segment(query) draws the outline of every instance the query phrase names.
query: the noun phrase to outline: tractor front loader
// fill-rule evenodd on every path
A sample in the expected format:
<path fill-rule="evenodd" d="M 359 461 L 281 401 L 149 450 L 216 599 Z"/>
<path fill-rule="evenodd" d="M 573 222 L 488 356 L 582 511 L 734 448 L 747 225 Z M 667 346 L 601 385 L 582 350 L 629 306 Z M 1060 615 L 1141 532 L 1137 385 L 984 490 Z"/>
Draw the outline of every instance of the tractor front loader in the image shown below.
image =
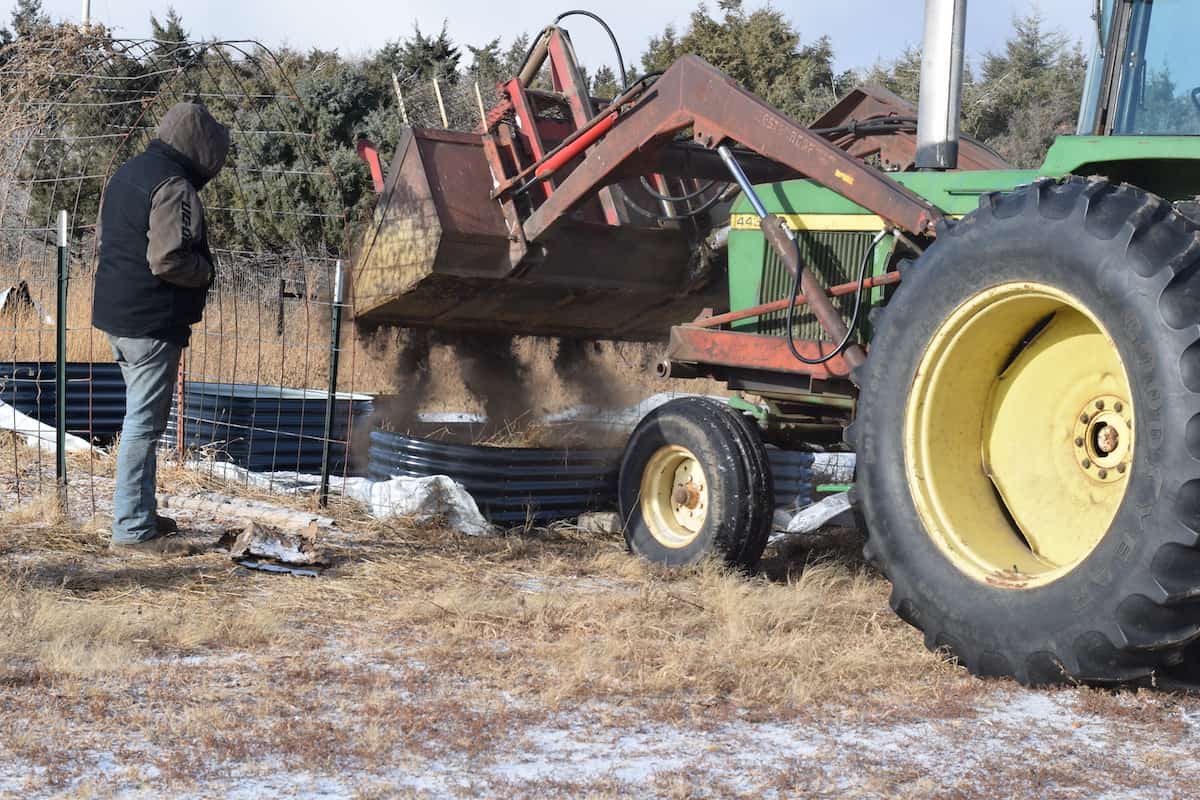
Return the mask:
<path fill-rule="evenodd" d="M 567 34 L 556 22 L 539 37 L 521 74 L 506 83 L 475 134 L 411 130 L 400 145 L 354 267 L 355 304 L 362 317 L 413 326 L 493 333 L 670 341 L 662 376 L 715 378 L 753 398 L 754 415 L 700 399 L 675 400 L 646 416 L 630 438 L 620 470 L 620 503 L 631 550 L 664 565 L 684 565 L 711 555 L 753 569 L 771 531 L 773 493 L 765 448 L 783 443 L 852 448 L 858 459 L 853 495 L 867 525 L 866 558 L 891 579 L 894 611 L 977 675 L 1011 676 L 1024 683 L 1149 684 L 1186 670 L 1188 647 L 1200 634 L 1200 242 L 1196 200 L 1200 183 L 1200 63 L 1192 55 L 1200 8 L 1186 0 L 1103 0 L 1097 4 L 1097 35 L 1076 136 L 1059 136 L 1040 170 L 1012 170 L 998 155 L 958 133 L 966 0 L 928 0 L 919 113 L 881 89 L 857 90 L 809 128 L 799 125 L 693 55 L 631 84 L 612 101 L 587 94 Z"/>

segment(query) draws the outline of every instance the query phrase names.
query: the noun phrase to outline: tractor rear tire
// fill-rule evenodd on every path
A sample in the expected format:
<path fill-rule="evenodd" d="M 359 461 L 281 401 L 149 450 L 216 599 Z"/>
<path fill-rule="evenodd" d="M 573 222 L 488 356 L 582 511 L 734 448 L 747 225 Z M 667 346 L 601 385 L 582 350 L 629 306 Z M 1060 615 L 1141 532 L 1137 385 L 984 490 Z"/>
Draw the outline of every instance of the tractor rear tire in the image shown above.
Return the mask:
<path fill-rule="evenodd" d="M 627 443 L 619 474 L 619 502 L 628 549 L 652 562 L 671 567 L 684 567 L 714 556 L 737 568 L 751 570 L 757 565 L 767 541 L 772 520 L 772 491 L 765 451 L 755 429 L 724 406 L 702 398 L 681 398 L 662 405 L 642 419 Z"/>
<path fill-rule="evenodd" d="M 868 531 L 865 554 L 892 582 L 891 606 L 903 619 L 923 631 L 927 648 L 947 651 L 976 676 L 1011 676 L 1027 686 L 1074 682 L 1149 685 L 1182 660 L 1185 647 L 1200 635 L 1200 236 L 1166 201 L 1130 186 L 1070 177 L 985 196 L 978 210 L 946 230 L 908 270 L 876 329 L 869 359 L 855 376 L 861 390 L 857 418 L 847 433 L 858 454 L 857 488 Z"/>

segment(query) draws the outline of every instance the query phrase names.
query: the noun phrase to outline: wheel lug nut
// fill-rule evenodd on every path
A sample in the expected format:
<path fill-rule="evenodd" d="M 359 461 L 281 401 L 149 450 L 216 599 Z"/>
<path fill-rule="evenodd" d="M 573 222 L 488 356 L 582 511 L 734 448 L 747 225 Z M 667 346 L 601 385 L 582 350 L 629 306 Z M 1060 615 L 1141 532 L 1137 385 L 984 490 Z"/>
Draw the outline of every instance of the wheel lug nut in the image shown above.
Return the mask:
<path fill-rule="evenodd" d="M 1095 403 L 1095 407 L 1099 410 L 1103 410 L 1105 406 L 1104 400 L 1097 400 Z"/>
<path fill-rule="evenodd" d="M 1086 458 L 1081 461 L 1082 465 L 1085 469 L 1091 467 L 1091 461 Z"/>
<path fill-rule="evenodd" d="M 1087 423 L 1089 420 L 1089 415 L 1085 413 L 1080 415 L 1080 421 L 1083 423 Z"/>
<path fill-rule="evenodd" d="M 1118 473 L 1124 474 L 1126 471 L 1126 465 L 1124 464 L 1119 464 L 1118 463 L 1117 468 Z"/>
<path fill-rule="evenodd" d="M 1098 471 L 1098 474 L 1099 478 L 1103 479 L 1107 478 L 1108 474 L 1106 470 L 1102 469 Z"/>
<path fill-rule="evenodd" d="M 1077 437 L 1074 442 L 1076 447 L 1082 447 L 1084 444 L 1084 439 L 1081 437 Z"/>
<path fill-rule="evenodd" d="M 1119 401 L 1114 404 L 1114 410 L 1119 413 L 1123 410 L 1123 404 Z"/>

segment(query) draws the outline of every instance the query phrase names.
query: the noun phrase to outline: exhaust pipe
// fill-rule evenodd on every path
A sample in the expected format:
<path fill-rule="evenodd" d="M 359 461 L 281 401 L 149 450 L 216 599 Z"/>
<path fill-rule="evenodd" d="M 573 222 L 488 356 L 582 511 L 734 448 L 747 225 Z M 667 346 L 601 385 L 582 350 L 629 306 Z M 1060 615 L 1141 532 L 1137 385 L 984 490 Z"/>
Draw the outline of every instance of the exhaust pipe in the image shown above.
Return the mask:
<path fill-rule="evenodd" d="M 918 117 L 916 168 L 930 170 L 950 170 L 957 168 L 959 143 L 967 0 L 926 0 Z"/>

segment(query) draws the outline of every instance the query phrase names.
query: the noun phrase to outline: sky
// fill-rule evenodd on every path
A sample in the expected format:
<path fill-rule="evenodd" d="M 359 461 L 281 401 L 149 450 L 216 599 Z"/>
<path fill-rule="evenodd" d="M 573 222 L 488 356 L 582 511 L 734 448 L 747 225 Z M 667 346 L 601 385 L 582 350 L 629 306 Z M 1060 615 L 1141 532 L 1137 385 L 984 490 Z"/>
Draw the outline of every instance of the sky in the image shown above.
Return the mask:
<path fill-rule="evenodd" d="M 578 0 L 455 0 L 445 3 L 375 0 L 289 2 L 285 0 L 172 0 L 192 38 L 255 39 L 267 45 L 318 46 L 352 56 L 362 54 L 410 33 L 415 20 L 425 32 L 438 32 L 444 19 L 455 42 L 478 46 L 499 35 L 506 42 L 520 33 L 538 31 L 566 8 L 584 8 L 604 16 L 619 40 L 627 63 L 636 63 L 649 38 L 673 23 L 682 31 L 697 0 L 605 0 L 601 3 Z M 828 34 L 833 41 L 837 68 L 866 67 L 895 57 L 908 45 L 920 45 L 924 2 L 918 0 L 778 0 L 772 4 L 791 18 L 806 42 Z M 1073 40 L 1091 42 L 1092 26 L 1089 16 L 1095 0 L 973 0 L 968 7 L 967 50 L 973 60 L 986 51 L 1001 49 L 1010 30 L 1012 18 L 1038 8 L 1049 27 L 1059 29 Z M 114 28 L 118 35 L 133 37 L 149 35 L 149 15 L 165 16 L 168 4 L 134 0 L 91 0 L 92 19 Z M 578 18 L 565 21 L 583 63 L 592 69 L 604 63 L 612 64 L 611 47 L 601 30 L 589 20 Z M 79 20 L 82 0 L 43 0 L 44 9 L 55 19 Z M 747 9 L 761 7 L 761 0 L 746 0 Z M 16 0 L 2 0 L 11 10 Z M 464 64 L 470 60 L 464 47 Z"/>

